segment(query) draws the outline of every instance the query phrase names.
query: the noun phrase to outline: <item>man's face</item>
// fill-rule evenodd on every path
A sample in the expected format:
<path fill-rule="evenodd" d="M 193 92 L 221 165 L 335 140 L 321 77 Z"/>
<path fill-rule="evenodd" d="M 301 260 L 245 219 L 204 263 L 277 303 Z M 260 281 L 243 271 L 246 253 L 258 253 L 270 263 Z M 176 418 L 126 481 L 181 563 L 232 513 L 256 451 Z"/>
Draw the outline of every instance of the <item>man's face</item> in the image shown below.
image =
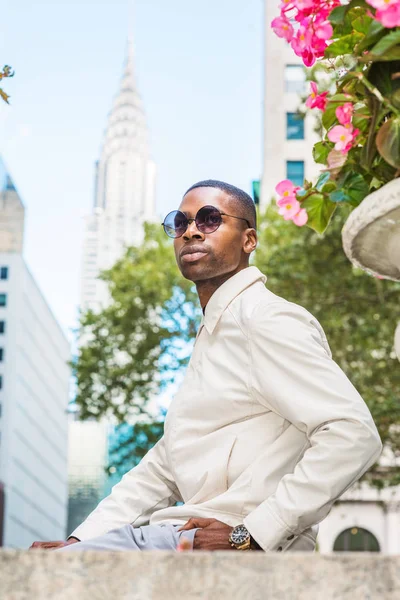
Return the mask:
<path fill-rule="evenodd" d="M 222 216 L 222 222 L 218 229 L 212 233 L 206 235 L 197 229 L 195 222 L 190 223 L 185 233 L 181 237 L 174 239 L 174 246 L 177 263 L 182 275 L 195 283 L 216 278 L 234 273 L 248 266 L 248 259 L 249 255 L 256 245 L 256 232 L 249 229 L 245 221 L 227 216 Z M 237 206 L 224 191 L 214 188 L 195 188 L 184 196 L 179 208 L 189 219 L 195 217 L 199 209 L 207 205 L 214 206 L 224 213 L 240 217 L 245 216 L 238 212 Z M 191 253 L 184 253 L 190 249 Z"/>

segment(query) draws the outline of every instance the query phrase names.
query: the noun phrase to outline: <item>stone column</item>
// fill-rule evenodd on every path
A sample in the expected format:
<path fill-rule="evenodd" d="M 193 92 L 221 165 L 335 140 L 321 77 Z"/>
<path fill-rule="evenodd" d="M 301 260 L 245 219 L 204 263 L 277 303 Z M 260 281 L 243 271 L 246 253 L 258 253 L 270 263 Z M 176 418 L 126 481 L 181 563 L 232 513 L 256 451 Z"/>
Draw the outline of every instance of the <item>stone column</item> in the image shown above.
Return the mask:
<path fill-rule="evenodd" d="M 386 553 L 390 555 L 400 554 L 400 501 L 389 501 L 385 504 L 386 520 Z"/>

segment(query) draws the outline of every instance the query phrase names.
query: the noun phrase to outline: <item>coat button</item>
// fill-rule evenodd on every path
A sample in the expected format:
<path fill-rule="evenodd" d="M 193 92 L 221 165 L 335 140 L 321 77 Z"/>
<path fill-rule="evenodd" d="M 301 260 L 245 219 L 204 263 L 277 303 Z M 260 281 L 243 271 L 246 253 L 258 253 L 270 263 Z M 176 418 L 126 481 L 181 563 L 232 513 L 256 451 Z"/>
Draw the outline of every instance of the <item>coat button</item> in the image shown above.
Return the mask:
<path fill-rule="evenodd" d="M 288 536 L 287 539 L 289 541 L 293 539 L 295 539 L 293 538 L 295 537 L 293 533 L 292 535 Z"/>
<path fill-rule="evenodd" d="M 283 551 L 281 550 L 283 549 L 281 545 L 280 548 L 279 546 L 277 550 L 278 552 Z"/>

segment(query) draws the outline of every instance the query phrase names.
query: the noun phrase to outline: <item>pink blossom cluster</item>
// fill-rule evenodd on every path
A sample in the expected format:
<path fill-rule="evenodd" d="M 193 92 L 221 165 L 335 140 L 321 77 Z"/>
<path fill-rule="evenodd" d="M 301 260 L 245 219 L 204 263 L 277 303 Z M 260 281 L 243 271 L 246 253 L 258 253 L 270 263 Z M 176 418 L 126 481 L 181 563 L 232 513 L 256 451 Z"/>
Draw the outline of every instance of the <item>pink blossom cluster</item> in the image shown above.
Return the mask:
<path fill-rule="evenodd" d="M 368 4 L 376 9 L 375 17 L 384 27 L 389 28 L 400 26 L 400 0 L 365 0 Z"/>
<path fill-rule="evenodd" d="M 279 197 L 276 202 L 279 209 L 279 214 L 283 216 L 285 220 L 291 220 L 298 226 L 302 226 L 306 224 L 308 220 L 308 216 L 306 210 L 302 208 L 296 197 L 296 193 L 300 188 L 295 186 L 290 180 L 283 180 L 277 185 L 275 189 Z"/>
<path fill-rule="evenodd" d="M 306 102 L 306 106 L 312 109 L 317 108 L 324 112 L 326 108 L 328 100 L 327 97 L 329 92 L 325 92 L 319 93 L 316 82 L 311 82 L 311 95 L 307 98 Z"/>
<path fill-rule="evenodd" d="M 296 55 L 301 57 L 305 66 L 309 67 L 313 65 L 317 58 L 323 57 L 325 50 L 329 43 L 333 35 L 333 30 L 328 18 L 333 9 L 341 4 L 340 0 L 281 0 L 280 5 L 280 16 L 276 18 L 272 21 L 271 26 L 278 37 L 284 38 L 290 44 Z"/>
<path fill-rule="evenodd" d="M 353 104 L 351 102 L 347 102 L 343 105 L 336 108 L 336 116 L 340 124 L 335 126 L 329 130 L 327 136 L 329 140 L 335 143 L 335 150 L 339 151 L 343 154 L 347 154 L 354 144 L 356 138 L 361 131 L 353 126 L 352 121 L 354 110 Z"/>

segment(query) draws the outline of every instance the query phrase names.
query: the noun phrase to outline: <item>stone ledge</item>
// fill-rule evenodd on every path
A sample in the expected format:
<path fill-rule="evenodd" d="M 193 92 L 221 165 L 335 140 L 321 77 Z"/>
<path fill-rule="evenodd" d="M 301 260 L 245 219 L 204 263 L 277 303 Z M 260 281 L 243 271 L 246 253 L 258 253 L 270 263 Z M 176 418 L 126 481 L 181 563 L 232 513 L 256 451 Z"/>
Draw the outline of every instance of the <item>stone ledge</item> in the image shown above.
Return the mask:
<path fill-rule="evenodd" d="M 385 556 L 365 553 L 338 554 L 321 556 L 316 554 L 278 554 L 222 552 L 218 553 L 130 552 L 122 553 L 74 552 L 62 554 L 49 551 L 29 551 L 1 550 L 0 555 L 0 600 L 7 600 L 101 600 L 230 600 L 400 600 L 400 556 Z"/>

